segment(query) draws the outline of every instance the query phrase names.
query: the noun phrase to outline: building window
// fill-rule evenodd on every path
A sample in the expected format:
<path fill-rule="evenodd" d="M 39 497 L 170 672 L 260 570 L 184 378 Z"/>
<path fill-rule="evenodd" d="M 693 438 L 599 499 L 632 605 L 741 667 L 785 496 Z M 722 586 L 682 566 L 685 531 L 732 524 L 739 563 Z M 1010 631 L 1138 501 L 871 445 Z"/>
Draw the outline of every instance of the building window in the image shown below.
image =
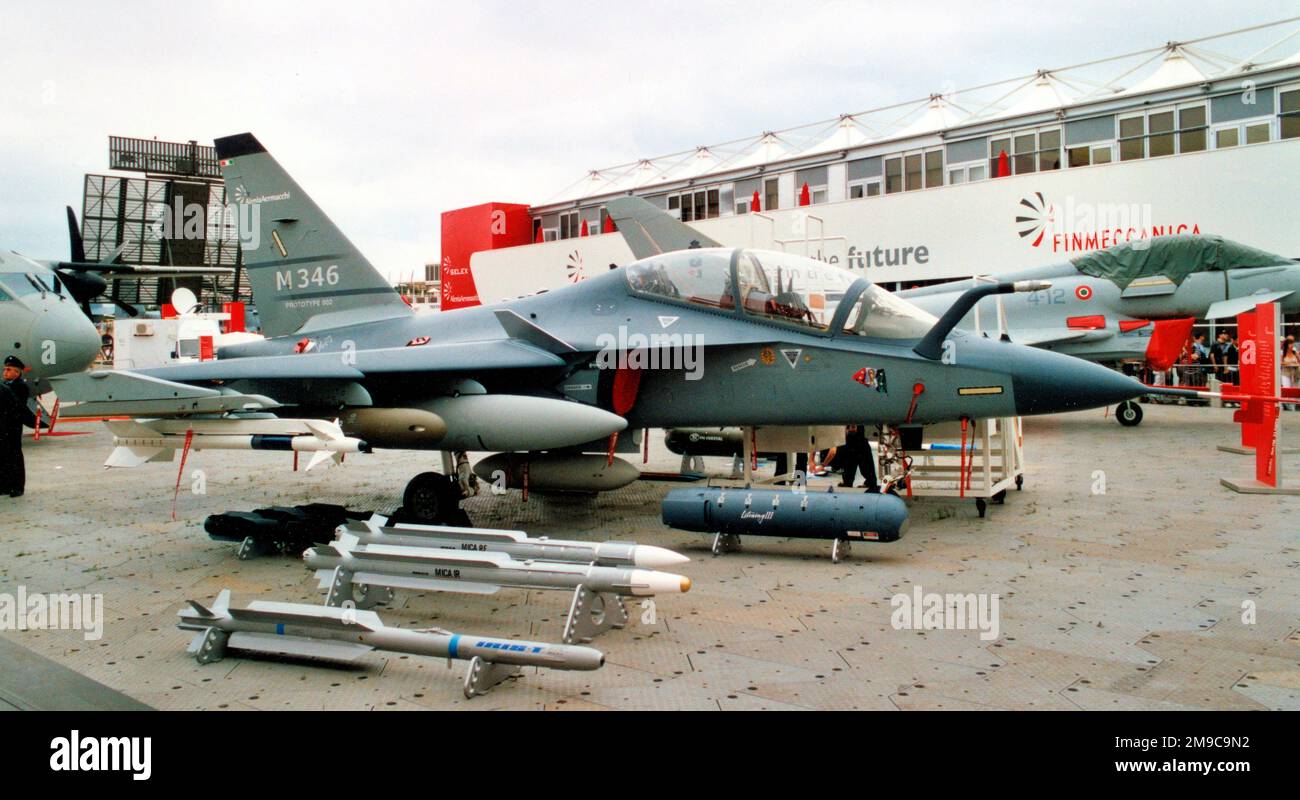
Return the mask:
<path fill-rule="evenodd" d="M 944 154 L 942 150 L 937 149 L 929 151 L 924 154 L 925 170 L 925 188 L 931 188 L 944 185 Z"/>
<path fill-rule="evenodd" d="M 1147 151 L 1149 157 L 1157 157 L 1175 154 L 1174 117 L 1174 111 L 1166 111 L 1150 114 L 1147 119 L 1148 135 Z"/>
<path fill-rule="evenodd" d="M 767 178 L 764 183 L 763 211 L 772 211 L 779 209 L 779 182 L 777 178 Z"/>
<path fill-rule="evenodd" d="M 720 191 L 718 187 L 708 189 L 695 189 L 668 196 L 668 211 L 678 211 L 677 217 L 682 221 L 687 222 L 716 218 L 720 216 Z M 749 205 L 746 201 L 746 212 Z"/>
<path fill-rule="evenodd" d="M 1178 148 L 1180 153 L 1198 152 L 1206 150 L 1207 122 L 1205 104 L 1178 109 L 1178 119 L 1179 137 Z"/>
<path fill-rule="evenodd" d="M 990 158 L 989 169 L 991 174 L 997 174 L 1001 153 L 1007 153 L 1012 174 L 1018 175 L 1059 169 L 1061 165 L 1061 132 L 1059 128 L 1025 132 L 990 141 Z"/>
<path fill-rule="evenodd" d="M 848 184 L 849 199 L 859 199 L 865 197 L 871 197 L 880 196 L 882 189 L 882 185 L 879 178 L 856 181 Z"/>
<path fill-rule="evenodd" d="M 948 169 L 948 184 L 958 184 L 983 180 L 987 177 L 987 165 L 982 162 L 972 162 L 956 165 L 950 165 Z"/>
<path fill-rule="evenodd" d="M 902 163 L 902 157 L 893 157 L 885 160 L 885 193 L 892 193 L 901 192 L 903 188 Z"/>
<path fill-rule="evenodd" d="M 904 156 L 905 191 L 911 191 L 923 188 L 922 179 L 922 154 L 918 153 Z"/>
<path fill-rule="evenodd" d="M 826 203 L 828 198 L 828 190 L 827 186 L 823 185 L 822 186 L 810 187 L 810 196 L 811 204 L 815 205 Z"/>
<path fill-rule="evenodd" d="M 940 148 L 923 152 L 909 153 L 885 159 L 885 193 L 891 193 L 943 186 L 944 181 L 943 152 Z"/>
<path fill-rule="evenodd" d="M 1174 110 L 1170 109 L 1153 111 L 1126 117 L 1120 119 L 1120 160 L 1124 161 L 1206 150 L 1206 107 L 1203 103 Z"/>
<path fill-rule="evenodd" d="M 559 238 L 564 239 L 573 238 L 578 236 L 580 228 L 580 216 L 578 211 L 560 213 L 559 219 L 560 223 L 559 230 Z"/>
<path fill-rule="evenodd" d="M 1213 132 L 1213 141 L 1216 149 L 1224 149 L 1237 146 L 1241 144 L 1254 144 L 1267 142 L 1271 140 L 1272 126 L 1271 120 L 1263 119 L 1257 119 L 1233 123 L 1224 126 L 1216 127 Z"/>
<path fill-rule="evenodd" d="M 1145 117 L 1140 115 L 1135 117 L 1121 118 L 1119 122 L 1120 132 L 1120 160 L 1124 161 L 1145 158 Z"/>
<path fill-rule="evenodd" d="M 1279 92 L 1279 138 L 1288 139 L 1300 137 L 1300 88 Z"/>

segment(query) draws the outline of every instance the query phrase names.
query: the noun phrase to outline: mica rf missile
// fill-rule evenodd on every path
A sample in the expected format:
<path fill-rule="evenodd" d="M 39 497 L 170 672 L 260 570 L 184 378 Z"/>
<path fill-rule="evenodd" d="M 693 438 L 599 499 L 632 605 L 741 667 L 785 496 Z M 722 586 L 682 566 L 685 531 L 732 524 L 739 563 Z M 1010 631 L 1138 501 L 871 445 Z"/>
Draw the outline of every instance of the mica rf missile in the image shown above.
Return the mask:
<path fill-rule="evenodd" d="M 323 589 L 334 584 L 336 569 L 350 574 L 350 583 L 396 590 L 439 591 L 490 595 L 505 587 L 535 589 L 573 589 L 582 587 L 591 592 L 627 596 L 646 596 L 690 591 L 691 580 L 684 575 L 652 570 L 549 561 L 517 560 L 502 552 L 468 552 L 382 544 L 361 544 L 357 536 L 344 532 L 333 545 L 313 547 L 302 554 L 307 566 L 316 570 Z"/>
<path fill-rule="evenodd" d="M 302 658 L 351 662 L 375 650 L 470 661 L 463 688 L 467 699 L 482 693 L 516 672 L 515 667 L 532 666 L 566 670 L 596 670 L 604 664 L 604 653 L 591 647 L 532 642 L 455 633 L 439 630 L 415 630 L 387 627 L 374 611 L 256 600 L 244 608 L 229 608 L 230 592 L 224 589 L 210 609 L 194 601 L 178 612 L 178 628 L 197 632 L 188 649 L 202 665 L 219 660 L 230 650 Z"/>
<path fill-rule="evenodd" d="M 630 566 L 655 570 L 673 567 L 689 562 L 689 558 L 665 548 L 618 541 L 593 542 L 530 537 L 522 531 L 424 525 L 402 523 L 386 525 L 376 520 L 350 521 L 339 528 L 340 532 L 353 535 L 363 545 L 391 545 L 468 552 L 503 552 L 516 559 L 592 563 L 603 566 Z"/>

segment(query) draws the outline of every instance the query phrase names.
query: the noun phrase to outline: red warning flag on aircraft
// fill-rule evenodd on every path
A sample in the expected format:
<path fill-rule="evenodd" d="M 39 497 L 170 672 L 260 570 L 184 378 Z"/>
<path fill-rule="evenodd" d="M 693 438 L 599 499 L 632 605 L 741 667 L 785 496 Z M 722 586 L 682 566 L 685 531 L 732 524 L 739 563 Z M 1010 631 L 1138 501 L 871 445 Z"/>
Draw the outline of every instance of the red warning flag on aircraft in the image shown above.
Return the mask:
<path fill-rule="evenodd" d="M 996 177 L 1005 177 L 1011 174 L 1009 159 L 1006 151 L 1001 151 L 998 157 L 997 169 L 997 173 Z"/>
<path fill-rule="evenodd" d="M 611 216 L 605 216 L 602 226 L 602 233 L 612 233 L 616 232 L 616 226 Z"/>
<path fill-rule="evenodd" d="M 586 219 L 583 219 L 581 224 L 580 231 L 580 236 L 585 237 L 589 235 L 588 223 Z"/>
<path fill-rule="evenodd" d="M 756 189 L 752 196 L 750 210 L 754 212 L 758 212 L 762 210 L 760 194 Z"/>
<path fill-rule="evenodd" d="M 811 196 L 809 184 L 804 183 L 801 189 L 799 199 L 799 206 L 808 206 L 811 202 Z"/>

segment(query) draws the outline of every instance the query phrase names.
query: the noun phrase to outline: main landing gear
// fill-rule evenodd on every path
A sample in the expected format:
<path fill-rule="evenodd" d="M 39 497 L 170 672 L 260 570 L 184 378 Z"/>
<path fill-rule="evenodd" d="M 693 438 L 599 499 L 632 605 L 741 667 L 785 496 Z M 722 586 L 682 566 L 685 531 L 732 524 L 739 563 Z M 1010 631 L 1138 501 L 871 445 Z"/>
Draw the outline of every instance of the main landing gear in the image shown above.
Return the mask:
<path fill-rule="evenodd" d="M 456 453 L 454 468 L 458 478 L 431 471 L 418 474 L 409 481 L 404 491 L 402 507 L 395 516 L 397 520 L 419 524 L 432 524 L 466 526 L 472 525 L 467 515 L 460 507 L 460 501 L 476 493 L 477 481 L 469 467 L 468 459 L 465 453 Z M 450 471 L 453 466 L 451 458 L 444 458 L 444 466 Z"/>
<path fill-rule="evenodd" d="M 1142 420 L 1143 416 L 1143 412 L 1139 404 L 1131 399 L 1120 404 L 1116 409 L 1116 416 L 1121 425 L 1128 427 L 1137 426 Z"/>

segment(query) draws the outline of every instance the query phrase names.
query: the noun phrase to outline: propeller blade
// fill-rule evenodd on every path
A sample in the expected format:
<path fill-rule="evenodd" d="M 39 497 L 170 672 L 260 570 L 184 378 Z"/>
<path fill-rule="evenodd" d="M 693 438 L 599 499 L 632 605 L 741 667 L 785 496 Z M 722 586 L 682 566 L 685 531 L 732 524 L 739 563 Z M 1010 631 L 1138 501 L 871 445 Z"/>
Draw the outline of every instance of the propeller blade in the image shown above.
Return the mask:
<path fill-rule="evenodd" d="M 70 244 L 70 260 L 75 263 L 82 263 L 86 261 L 84 244 L 76 214 L 71 206 L 65 206 Z"/>

